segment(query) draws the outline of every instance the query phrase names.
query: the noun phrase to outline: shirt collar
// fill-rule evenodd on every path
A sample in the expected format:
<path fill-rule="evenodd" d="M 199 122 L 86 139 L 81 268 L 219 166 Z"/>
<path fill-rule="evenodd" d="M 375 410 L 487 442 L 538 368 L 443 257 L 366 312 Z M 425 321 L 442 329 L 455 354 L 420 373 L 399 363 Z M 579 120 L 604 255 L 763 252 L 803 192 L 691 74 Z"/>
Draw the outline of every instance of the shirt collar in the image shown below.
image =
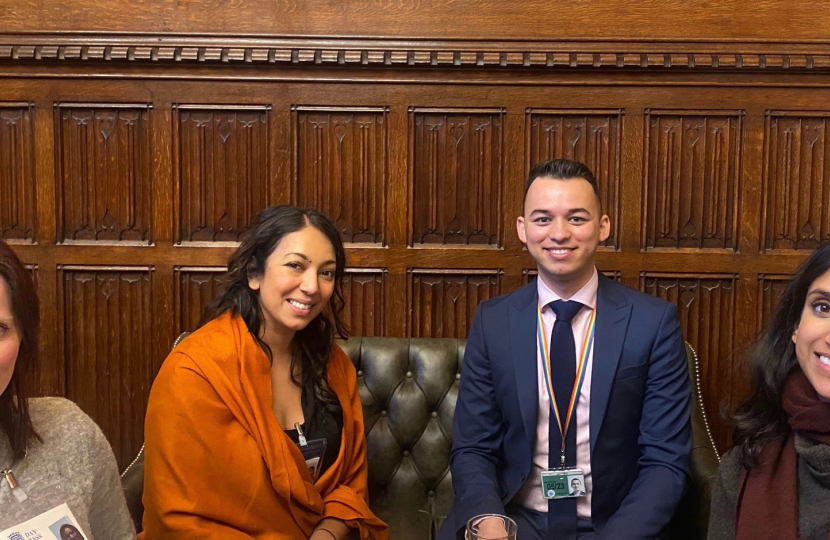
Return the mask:
<path fill-rule="evenodd" d="M 598 272 L 594 267 L 592 275 L 588 282 L 568 300 L 576 301 L 593 310 L 596 305 L 598 285 Z M 537 292 L 540 304 L 547 310 L 549 303 L 558 300 L 563 299 L 549 288 L 540 277 L 537 277 Z"/>

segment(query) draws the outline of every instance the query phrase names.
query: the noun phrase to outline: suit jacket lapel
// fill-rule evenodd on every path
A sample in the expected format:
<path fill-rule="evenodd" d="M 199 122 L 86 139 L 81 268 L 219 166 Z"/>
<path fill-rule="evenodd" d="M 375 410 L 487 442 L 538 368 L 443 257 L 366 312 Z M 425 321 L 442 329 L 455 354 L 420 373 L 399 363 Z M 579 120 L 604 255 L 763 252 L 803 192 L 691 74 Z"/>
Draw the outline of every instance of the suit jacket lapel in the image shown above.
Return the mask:
<path fill-rule="evenodd" d="M 538 385 L 536 334 L 536 323 L 537 289 L 534 281 L 518 291 L 509 313 L 509 323 L 512 357 L 521 415 L 528 440 L 532 446 L 536 438 L 536 427 L 538 416 Z"/>
<path fill-rule="evenodd" d="M 590 448 L 593 453 L 598 435 L 603 422 L 622 349 L 631 313 L 631 306 L 616 292 L 617 284 L 600 274 L 598 286 L 596 324 L 593 355 L 590 407 Z"/>

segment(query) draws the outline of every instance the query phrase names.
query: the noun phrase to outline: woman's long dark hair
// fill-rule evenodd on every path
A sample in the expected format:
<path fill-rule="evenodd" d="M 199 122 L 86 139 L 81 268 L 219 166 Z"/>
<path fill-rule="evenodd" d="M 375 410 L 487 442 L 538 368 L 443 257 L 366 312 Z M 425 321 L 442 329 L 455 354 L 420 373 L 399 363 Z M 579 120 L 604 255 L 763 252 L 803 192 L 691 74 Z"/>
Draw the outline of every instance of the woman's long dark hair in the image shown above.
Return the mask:
<path fill-rule="evenodd" d="M 767 327 L 750 350 L 748 359 L 751 371 L 752 390 L 749 398 L 736 409 L 733 419 L 735 424 L 734 443 L 739 447 L 741 462 L 746 467 L 756 466 L 761 449 L 767 444 L 785 437 L 789 432 L 788 418 L 782 407 L 782 401 L 784 386 L 789 374 L 798 363 L 792 338 L 803 312 L 808 292 L 814 281 L 830 269 L 830 242 L 820 245 L 800 267 L 782 296 Z"/>
<path fill-rule="evenodd" d="M 348 329 L 340 317 L 345 304 L 342 285 L 346 263 L 346 254 L 340 235 L 333 221 L 327 216 L 317 210 L 286 205 L 268 207 L 260 213 L 243 237 L 239 247 L 229 260 L 222 294 L 208 305 L 198 326 L 201 326 L 230 310 L 233 314 L 241 316 L 251 333 L 273 362 L 272 352 L 261 336 L 263 328 L 263 315 L 258 292 L 249 288 L 249 277 L 260 276 L 264 273 L 267 260 L 284 236 L 310 226 L 322 232 L 332 244 L 335 254 L 335 284 L 328 308 L 315 317 L 305 328 L 297 332 L 292 342 L 292 357 L 290 367 L 293 382 L 302 388 L 309 383 L 313 384 L 316 395 L 331 412 L 340 411 L 340 406 L 337 397 L 328 385 L 326 368 L 334 343 L 335 333 L 344 338 L 348 338 Z M 297 367 L 301 368 L 302 380 L 296 379 Z"/>
<path fill-rule="evenodd" d="M 20 345 L 11 380 L 0 396 L 0 430 L 8 439 L 12 448 L 13 459 L 18 460 L 25 456 L 28 444 L 38 437 L 32 425 L 28 407 L 28 396 L 25 381 L 28 372 L 38 364 L 39 349 L 38 338 L 40 321 L 39 312 L 39 302 L 30 273 L 23 265 L 14 252 L 4 241 L 0 240 L 0 277 L 8 288 L 15 327 L 20 337 Z"/>

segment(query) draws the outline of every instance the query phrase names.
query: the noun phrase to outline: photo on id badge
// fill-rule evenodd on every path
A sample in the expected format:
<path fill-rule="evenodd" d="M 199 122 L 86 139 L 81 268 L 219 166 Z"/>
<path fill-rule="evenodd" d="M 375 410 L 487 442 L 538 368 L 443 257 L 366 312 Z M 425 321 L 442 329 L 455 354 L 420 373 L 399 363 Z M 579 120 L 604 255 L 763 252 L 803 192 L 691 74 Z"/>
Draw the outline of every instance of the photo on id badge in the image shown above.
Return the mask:
<path fill-rule="evenodd" d="M 574 475 L 568 477 L 570 489 L 569 495 L 576 497 L 584 496 L 585 494 L 584 488 L 581 476 Z"/>

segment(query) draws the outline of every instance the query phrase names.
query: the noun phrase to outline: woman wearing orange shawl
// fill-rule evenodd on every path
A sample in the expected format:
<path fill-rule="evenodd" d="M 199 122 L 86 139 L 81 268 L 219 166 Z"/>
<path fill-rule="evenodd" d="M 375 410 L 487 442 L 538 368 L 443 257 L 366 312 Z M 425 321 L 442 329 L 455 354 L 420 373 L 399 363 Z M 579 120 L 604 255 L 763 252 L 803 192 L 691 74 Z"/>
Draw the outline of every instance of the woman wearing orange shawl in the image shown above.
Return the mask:
<path fill-rule="evenodd" d="M 224 293 L 207 307 L 202 326 L 172 351 L 155 380 L 148 405 L 145 430 L 146 447 L 144 538 L 150 540 L 222 539 L 297 540 L 341 540 L 348 537 L 388 540 L 388 528 L 368 508 L 366 446 L 355 371 L 351 361 L 333 341 L 335 328 L 343 336 L 346 331 L 338 316 L 343 307 L 342 284 L 346 253 L 332 220 L 314 210 L 279 205 L 262 211 L 230 260 Z M 312 462 L 302 451 L 325 444 Z"/>

